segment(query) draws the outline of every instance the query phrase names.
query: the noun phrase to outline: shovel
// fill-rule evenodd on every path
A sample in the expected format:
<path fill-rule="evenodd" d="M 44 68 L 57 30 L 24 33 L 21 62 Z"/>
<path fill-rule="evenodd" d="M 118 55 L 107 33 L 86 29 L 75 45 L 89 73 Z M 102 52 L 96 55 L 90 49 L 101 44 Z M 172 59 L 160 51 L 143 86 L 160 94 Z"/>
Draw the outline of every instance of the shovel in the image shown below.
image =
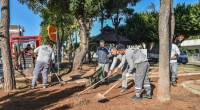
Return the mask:
<path fill-rule="evenodd" d="M 103 94 L 99 93 L 95 96 L 98 101 L 106 100 L 107 98 L 104 96 L 108 93 L 116 86 L 123 80 L 127 77 L 124 77 L 122 78 L 118 81 L 110 88 L 105 92 Z"/>
<path fill-rule="evenodd" d="M 103 81 L 114 74 L 115 73 L 111 74 L 105 77 L 99 81 L 90 86 L 84 90 L 78 93 L 77 95 L 79 95 L 83 93 L 89 89 Z"/>
<path fill-rule="evenodd" d="M 51 77 L 53 75 L 55 75 L 58 80 L 60 84 L 60 86 L 62 86 L 66 84 L 66 82 L 62 81 L 61 80 L 58 76 L 57 73 L 51 73 Z"/>
<path fill-rule="evenodd" d="M 54 72 L 50 72 L 51 76 L 51 78 L 54 74 L 58 80 L 60 84 L 60 86 L 62 86 L 66 84 L 66 82 L 62 81 L 61 80 L 58 76 L 54 69 L 53 70 L 52 64 L 51 62 L 50 66 L 51 65 L 50 69 Z"/>

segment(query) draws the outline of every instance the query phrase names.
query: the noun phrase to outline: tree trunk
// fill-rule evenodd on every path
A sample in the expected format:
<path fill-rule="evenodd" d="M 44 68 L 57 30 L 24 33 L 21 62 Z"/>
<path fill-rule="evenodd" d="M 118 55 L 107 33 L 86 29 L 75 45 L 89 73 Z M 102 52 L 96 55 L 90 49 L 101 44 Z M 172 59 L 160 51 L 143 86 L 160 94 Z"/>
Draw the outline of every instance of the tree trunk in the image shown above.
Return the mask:
<path fill-rule="evenodd" d="M 77 70 L 79 67 L 80 69 L 81 63 L 87 52 L 88 48 L 87 44 L 88 45 L 87 39 L 88 41 L 87 37 L 88 37 L 86 24 L 85 19 L 84 20 L 83 15 L 79 15 L 78 17 L 77 15 L 77 18 L 80 30 L 79 36 L 80 38 L 80 44 L 78 48 L 76 49 L 75 56 L 73 63 L 73 70 Z"/>
<path fill-rule="evenodd" d="M 14 69 L 17 69 L 18 70 L 19 65 L 18 60 L 19 56 L 18 49 L 17 47 L 19 46 L 14 46 L 14 53 L 15 55 L 13 59 L 15 60 L 13 60 L 14 62 Z"/>
<path fill-rule="evenodd" d="M 69 42 L 70 40 L 69 47 L 69 62 L 71 63 L 73 60 L 73 54 L 72 56 L 73 50 L 73 48 L 72 41 L 73 43 L 72 39 L 72 35 L 69 35 Z"/>
<path fill-rule="evenodd" d="M 173 5 L 173 0 L 169 1 L 171 2 L 171 34 L 170 32 L 171 36 L 170 37 L 172 38 L 170 38 L 174 43 L 175 37 L 174 33 L 175 27 L 175 17 Z"/>
<path fill-rule="evenodd" d="M 170 32 L 169 28 L 170 18 L 170 1 L 168 0 L 161 0 L 161 4 L 159 16 L 159 43 L 160 47 L 159 54 L 159 73 L 158 86 L 157 99 L 161 102 L 166 103 L 170 101 L 170 83 L 169 72 L 170 74 L 169 67 L 169 42 Z"/>
<path fill-rule="evenodd" d="M 2 0 L 1 3 L 2 3 L 1 16 L 1 21 L 2 33 L 4 37 L 3 39 L 2 37 L 0 42 L 2 49 L 1 53 L 2 51 L 3 61 L 3 65 L 4 81 L 4 90 L 11 90 L 15 89 L 16 85 L 15 82 L 14 72 L 12 64 L 11 52 L 10 50 L 9 33 L 10 16 L 9 9 L 9 0 Z"/>
<path fill-rule="evenodd" d="M 59 48 L 61 49 L 63 45 L 65 33 L 63 26 L 61 26 L 61 35 Z"/>

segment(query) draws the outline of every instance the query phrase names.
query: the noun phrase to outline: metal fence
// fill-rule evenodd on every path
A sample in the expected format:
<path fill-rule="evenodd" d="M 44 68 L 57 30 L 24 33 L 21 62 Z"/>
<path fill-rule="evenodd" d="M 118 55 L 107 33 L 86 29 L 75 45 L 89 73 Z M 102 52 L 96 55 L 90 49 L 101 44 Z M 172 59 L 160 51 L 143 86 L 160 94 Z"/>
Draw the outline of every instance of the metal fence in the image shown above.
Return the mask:
<path fill-rule="evenodd" d="M 193 55 L 188 55 L 188 58 L 189 62 L 196 61 L 200 61 L 200 54 L 191 54 Z"/>

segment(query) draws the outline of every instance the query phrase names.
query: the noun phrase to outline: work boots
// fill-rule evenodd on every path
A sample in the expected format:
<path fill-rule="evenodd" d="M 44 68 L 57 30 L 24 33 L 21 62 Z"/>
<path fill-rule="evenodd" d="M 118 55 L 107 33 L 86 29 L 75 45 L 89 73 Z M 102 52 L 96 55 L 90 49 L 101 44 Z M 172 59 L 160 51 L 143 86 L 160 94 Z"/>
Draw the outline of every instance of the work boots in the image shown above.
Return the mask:
<path fill-rule="evenodd" d="M 120 92 L 122 93 L 127 91 L 127 88 L 123 87 L 122 88 Z"/>
<path fill-rule="evenodd" d="M 176 87 L 177 86 L 177 82 L 176 81 L 172 81 L 172 86 Z"/>
<path fill-rule="evenodd" d="M 128 99 L 130 99 L 136 101 L 137 100 L 141 100 L 141 98 L 135 95 L 133 95 L 133 96 Z"/>
<path fill-rule="evenodd" d="M 143 93 L 143 98 L 152 99 L 152 98 L 151 94 L 149 94 L 145 93 L 144 95 Z"/>

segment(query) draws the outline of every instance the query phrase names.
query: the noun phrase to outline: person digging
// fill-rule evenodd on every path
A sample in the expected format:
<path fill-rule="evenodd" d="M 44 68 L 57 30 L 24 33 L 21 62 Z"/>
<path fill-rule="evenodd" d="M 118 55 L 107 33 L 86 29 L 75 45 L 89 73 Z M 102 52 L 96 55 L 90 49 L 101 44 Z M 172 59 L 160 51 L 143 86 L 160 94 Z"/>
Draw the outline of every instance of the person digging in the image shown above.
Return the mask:
<path fill-rule="evenodd" d="M 108 74 L 109 75 L 113 73 L 117 73 L 118 70 L 122 70 L 122 77 L 125 77 L 128 69 L 128 65 L 126 60 L 125 55 L 118 54 L 120 53 L 118 52 L 116 47 L 112 47 L 111 50 L 110 49 L 112 55 L 114 56 L 112 64 L 110 68 L 110 70 Z M 122 82 L 122 88 L 120 92 L 125 92 L 127 89 L 127 76 Z M 117 64 L 118 60 L 119 62 L 120 60 L 120 63 L 115 70 L 114 68 Z"/>
<path fill-rule="evenodd" d="M 136 68 L 135 78 L 134 83 L 135 81 L 135 90 L 136 94 L 130 97 L 131 100 L 140 100 L 141 98 L 140 94 L 141 96 L 142 86 L 143 86 L 145 90 L 145 94 L 143 94 L 143 98 L 147 98 L 150 99 L 152 98 L 151 91 L 151 86 L 149 80 L 149 64 L 148 60 L 145 55 L 141 52 L 141 50 L 133 48 L 126 49 L 124 45 L 122 44 L 118 44 L 117 47 L 117 49 L 121 55 L 125 55 L 125 57 L 128 63 L 129 67 L 128 72 L 127 71 L 126 76 L 129 76 L 130 73 L 133 72 L 134 68 Z"/>
<path fill-rule="evenodd" d="M 34 51 L 34 53 L 38 55 L 37 58 L 35 67 L 33 72 L 33 76 L 31 89 L 35 89 L 37 80 L 38 78 L 39 73 L 42 71 L 43 83 L 43 88 L 46 88 L 46 86 L 48 75 L 47 77 L 51 61 L 53 61 L 55 57 L 53 49 L 53 44 L 48 44 L 50 45 L 44 45 L 37 47 Z"/>

